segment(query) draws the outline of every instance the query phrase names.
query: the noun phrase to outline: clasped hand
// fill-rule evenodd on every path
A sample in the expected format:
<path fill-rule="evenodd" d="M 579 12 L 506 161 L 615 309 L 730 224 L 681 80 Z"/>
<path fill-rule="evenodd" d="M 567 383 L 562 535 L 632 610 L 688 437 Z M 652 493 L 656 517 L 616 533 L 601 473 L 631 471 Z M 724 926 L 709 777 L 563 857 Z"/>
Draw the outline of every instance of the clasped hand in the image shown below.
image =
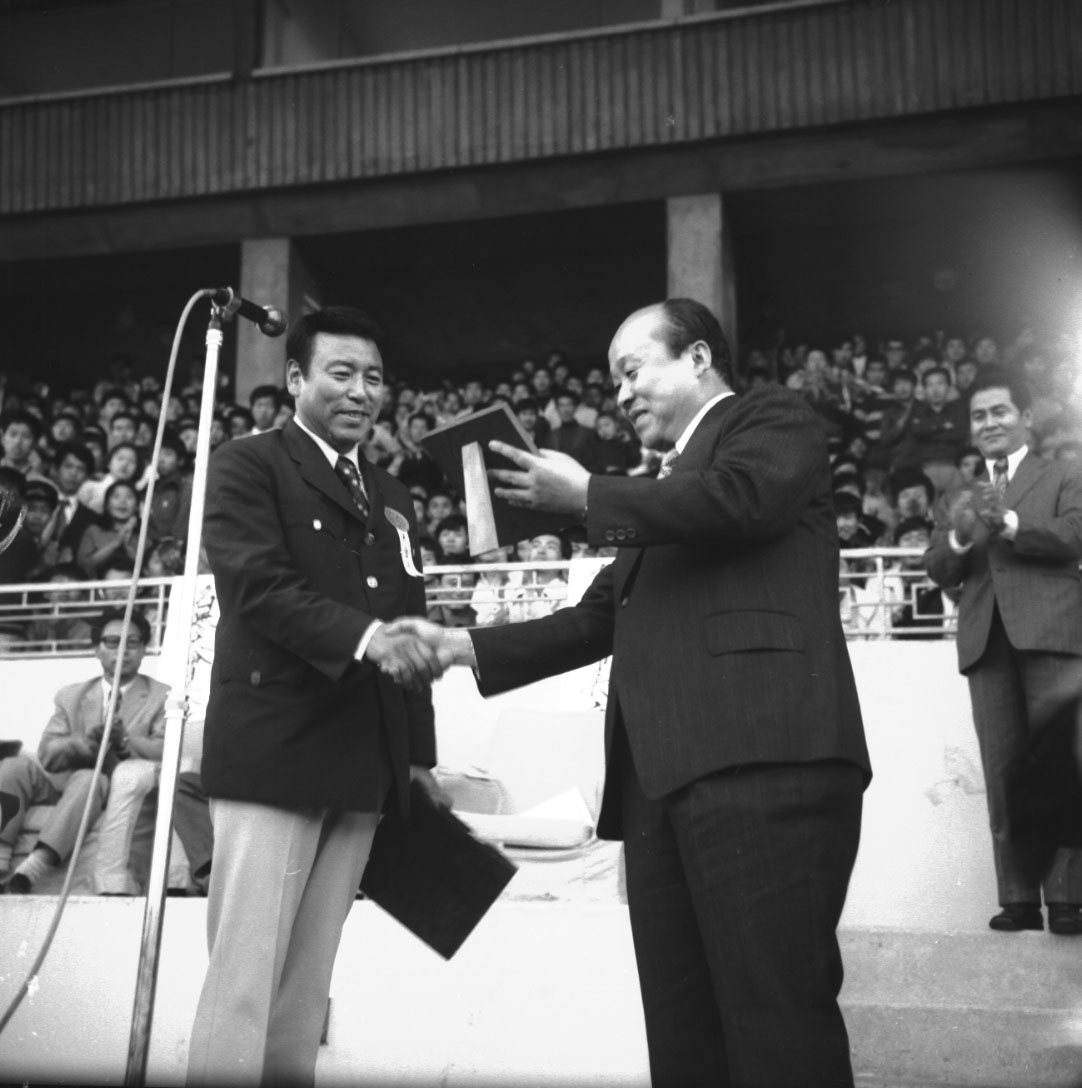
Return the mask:
<path fill-rule="evenodd" d="M 992 483 L 985 481 L 976 481 L 973 486 L 962 491 L 952 502 L 950 508 L 950 522 L 960 544 L 968 544 L 973 538 L 978 521 L 984 524 L 991 537 L 995 538 L 1001 535 L 1006 526 L 1007 509 L 1000 494 Z"/>
<path fill-rule="evenodd" d="M 435 623 L 416 617 L 404 617 L 380 626 L 373 635 L 366 650 L 366 656 L 397 683 L 411 690 L 420 690 L 442 675 L 447 668 L 456 663 L 456 656 L 448 631 Z"/>

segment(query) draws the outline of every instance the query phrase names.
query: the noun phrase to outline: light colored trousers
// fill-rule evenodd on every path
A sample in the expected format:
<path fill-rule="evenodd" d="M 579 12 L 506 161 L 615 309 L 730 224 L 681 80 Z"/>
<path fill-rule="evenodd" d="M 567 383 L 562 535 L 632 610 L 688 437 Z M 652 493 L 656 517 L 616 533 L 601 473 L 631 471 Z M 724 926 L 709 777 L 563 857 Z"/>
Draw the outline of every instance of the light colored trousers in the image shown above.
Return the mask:
<path fill-rule="evenodd" d="M 344 922 L 356 898 L 378 820 L 377 814 L 310 809 L 289 810 L 241 801 L 211 799 L 210 808 L 214 831 L 214 856 L 208 898 L 209 963 L 189 1043 L 188 1085 L 312 1085 L 332 973 Z"/>

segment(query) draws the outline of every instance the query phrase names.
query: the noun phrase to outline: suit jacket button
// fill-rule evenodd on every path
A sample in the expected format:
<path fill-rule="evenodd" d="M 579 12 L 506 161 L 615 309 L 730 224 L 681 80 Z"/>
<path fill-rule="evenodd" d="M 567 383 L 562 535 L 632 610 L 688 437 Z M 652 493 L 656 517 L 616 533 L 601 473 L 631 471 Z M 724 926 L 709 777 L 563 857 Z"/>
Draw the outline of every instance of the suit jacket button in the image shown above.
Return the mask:
<path fill-rule="evenodd" d="M 322 529 L 322 525 L 321 520 L 317 518 L 313 520 L 312 526 L 315 531 L 319 531 Z"/>
<path fill-rule="evenodd" d="M 370 546 L 375 543 L 375 535 L 371 532 L 366 532 L 363 541 L 365 545 Z"/>
<path fill-rule="evenodd" d="M 631 540 L 635 538 L 638 532 L 633 528 L 628 528 L 626 535 L 628 540 Z"/>
<path fill-rule="evenodd" d="M 620 529 L 616 531 L 616 540 L 623 541 L 627 539 L 627 534 L 624 529 Z"/>
<path fill-rule="evenodd" d="M 374 589 L 378 587 L 379 583 L 378 578 L 373 575 L 369 575 L 366 579 L 366 583 L 369 588 Z"/>
<path fill-rule="evenodd" d="M 629 602 L 629 596 L 624 595 L 620 602 L 621 607 L 627 606 Z"/>
<path fill-rule="evenodd" d="M 261 672 L 257 670 L 251 673 L 250 679 L 252 686 L 259 686 L 261 683 Z"/>
<path fill-rule="evenodd" d="M 605 531 L 604 536 L 607 541 L 614 541 L 616 538 L 616 533 L 611 529 Z"/>

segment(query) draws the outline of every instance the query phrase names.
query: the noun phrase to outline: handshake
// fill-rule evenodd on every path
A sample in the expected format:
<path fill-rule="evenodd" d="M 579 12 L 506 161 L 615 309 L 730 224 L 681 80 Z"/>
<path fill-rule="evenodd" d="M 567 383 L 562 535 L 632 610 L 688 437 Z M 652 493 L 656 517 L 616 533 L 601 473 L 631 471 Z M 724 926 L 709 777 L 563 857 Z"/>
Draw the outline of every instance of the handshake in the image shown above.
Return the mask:
<path fill-rule="evenodd" d="M 973 539 L 977 524 L 982 522 L 992 539 L 1001 536 L 1006 526 L 1007 509 L 1000 494 L 996 490 L 993 484 L 987 481 L 975 481 L 974 485 L 960 492 L 952 502 L 949 511 L 950 522 L 960 544 L 969 544 Z"/>
<path fill-rule="evenodd" d="M 400 685 L 412 690 L 421 690 L 454 665 L 475 665 L 472 641 L 466 628 L 447 629 L 429 621 L 416 617 L 405 617 L 382 625 L 375 631 L 365 651 L 365 657 Z"/>

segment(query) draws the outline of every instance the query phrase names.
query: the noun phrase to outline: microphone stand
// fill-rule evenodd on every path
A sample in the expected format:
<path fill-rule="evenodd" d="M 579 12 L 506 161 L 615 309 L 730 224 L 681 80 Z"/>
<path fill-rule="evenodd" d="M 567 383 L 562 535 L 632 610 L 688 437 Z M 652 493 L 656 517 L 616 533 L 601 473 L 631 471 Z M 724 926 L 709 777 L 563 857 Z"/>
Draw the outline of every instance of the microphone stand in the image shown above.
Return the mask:
<path fill-rule="evenodd" d="M 147 889 L 125 1080 L 127 1086 L 145 1085 L 150 1036 L 156 992 L 173 823 L 173 809 L 187 708 L 190 648 L 187 638 L 183 639 L 187 651 L 178 655 L 165 713 L 166 726 L 160 778 L 153 851 Z M 190 630 L 195 607 L 212 419 L 216 392 L 219 354 L 223 341 L 222 323 L 234 316 L 224 307 L 213 302 L 206 334 L 206 350 L 184 571 L 178 601 L 171 594 L 168 623 L 181 625 L 182 630 Z M 212 298 L 212 289 L 199 294 Z M 167 398 L 171 389 L 167 387 L 162 398 Z"/>

